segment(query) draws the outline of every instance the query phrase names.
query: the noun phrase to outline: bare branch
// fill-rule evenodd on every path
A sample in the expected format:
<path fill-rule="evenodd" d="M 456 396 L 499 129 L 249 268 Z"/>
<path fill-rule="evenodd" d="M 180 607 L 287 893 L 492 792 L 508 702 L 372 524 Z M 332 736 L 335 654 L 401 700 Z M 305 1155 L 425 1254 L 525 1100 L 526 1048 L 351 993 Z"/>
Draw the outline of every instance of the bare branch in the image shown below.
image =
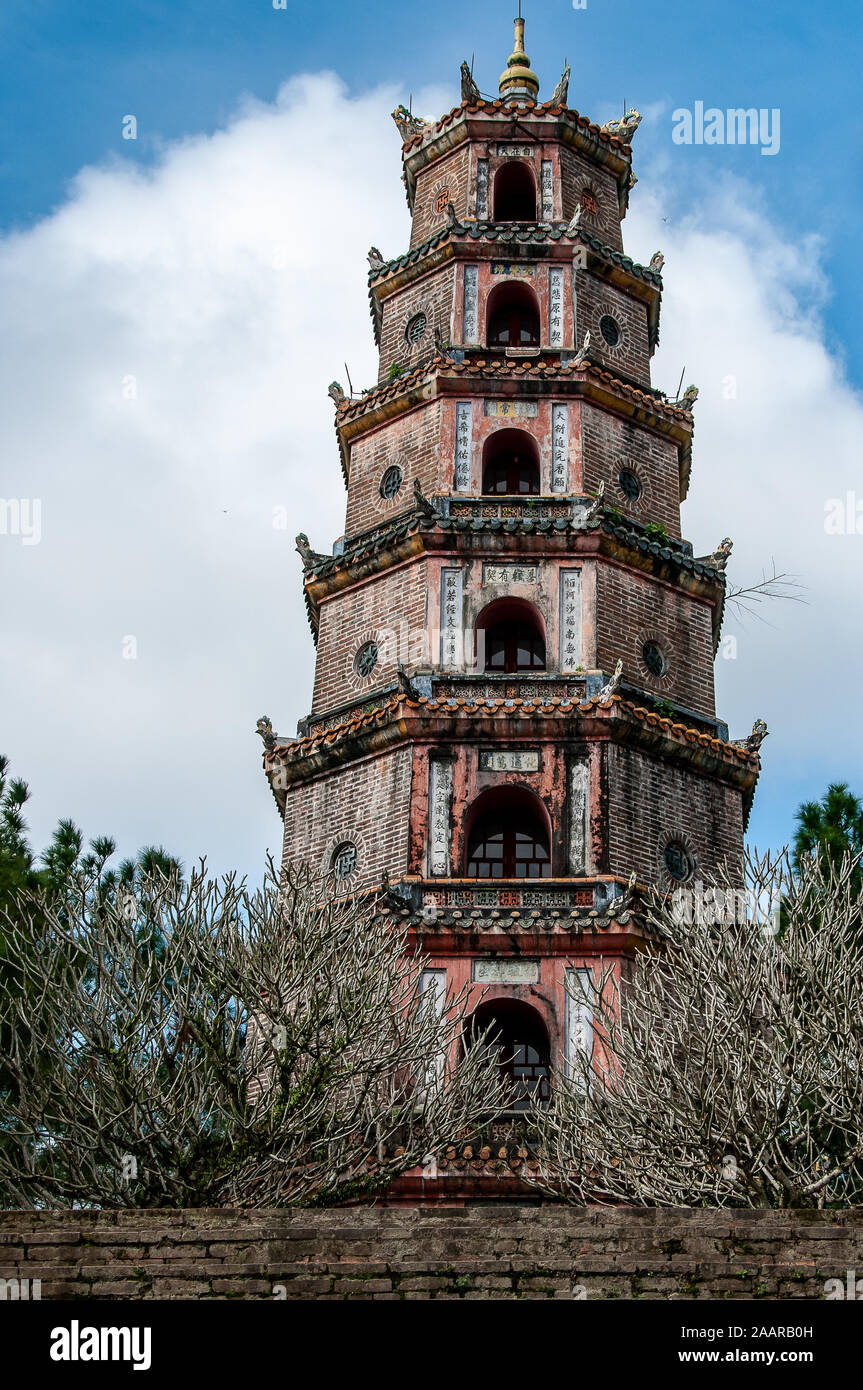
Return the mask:
<path fill-rule="evenodd" d="M 475 1048 L 460 1055 L 466 992 L 440 999 L 422 990 L 423 959 L 410 951 L 406 931 L 365 902 L 334 896 L 332 884 L 299 869 L 253 893 L 232 876 L 213 881 L 202 866 L 187 879 L 146 876 L 136 899 L 105 902 L 78 885 L 63 904 L 30 896 L 4 928 L 4 965 L 11 987 L 0 1003 L 1 1068 L 9 1080 L 0 1132 L 0 1201 L 6 1205 L 324 1205 L 369 1197 L 502 1107 L 499 1081 Z"/>
<path fill-rule="evenodd" d="M 766 1206 L 857 1205 L 863 1200 L 863 918 L 858 865 L 850 854 L 841 864 L 813 855 L 794 876 L 786 853 L 778 857 L 750 855 L 738 871 L 652 901 L 649 913 L 660 943 L 639 956 L 623 976 L 610 964 L 597 970 L 590 993 L 594 1042 L 557 1074 L 550 1107 L 535 1116 L 545 1160 L 544 1185 L 577 1201 L 622 1201 L 653 1205 L 727 1205 Z"/>
<path fill-rule="evenodd" d="M 740 619 L 744 616 L 752 616 L 761 621 L 767 621 L 758 610 L 760 605 L 767 600 L 782 600 L 806 604 L 809 601 L 801 596 L 807 587 L 798 581 L 795 575 L 776 572 L 775 562 L 771 562 L 773 571 L 769 574 L 764 570 L 760 580 L 752 584 L 730 588 L 726 594 L 726 602 Z"/>

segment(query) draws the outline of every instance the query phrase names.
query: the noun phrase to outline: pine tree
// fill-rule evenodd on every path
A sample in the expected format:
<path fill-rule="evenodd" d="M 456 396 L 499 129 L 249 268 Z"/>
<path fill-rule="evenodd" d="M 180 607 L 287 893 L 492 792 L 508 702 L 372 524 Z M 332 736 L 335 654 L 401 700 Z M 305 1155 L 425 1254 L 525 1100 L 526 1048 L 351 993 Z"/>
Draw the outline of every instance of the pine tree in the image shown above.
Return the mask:
<path fill-rule="evenodd" d="M 793 846 L 793 859 L 795 871 L 799 873 L 803 856 L 809 855 L 822 846 L 832 860 L 837 861 L 847 854 L 859 861 L 863 852 L 863 801 L 849 790 L 848 783 L 831 783 L 819 801 L 803 802 L 796 813 L 797 828 Z"/>

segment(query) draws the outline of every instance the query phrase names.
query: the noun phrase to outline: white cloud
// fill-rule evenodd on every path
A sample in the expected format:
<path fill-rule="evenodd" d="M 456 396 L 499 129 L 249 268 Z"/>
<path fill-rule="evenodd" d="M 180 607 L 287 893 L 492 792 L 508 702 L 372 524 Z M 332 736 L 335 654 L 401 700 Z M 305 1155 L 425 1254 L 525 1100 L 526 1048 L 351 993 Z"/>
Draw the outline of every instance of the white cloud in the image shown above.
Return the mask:
<path fill-rule="evenodd" d="M 860 742 L 844 732 L 854 727 L 862 662 L 856 635 L 863 624 L 863 535 L 825 533 L 825 503 L 853 491 L 863 504 L 860 441 L 863 436 L 863 403 L 848 383 L 840 361 L 829 353 L 819 315 L 829 292 L 814 237 L 796 242 L 780 234 L 759 207 L 758 192 L 741 179 L 721 179 L 702 198 L 693 192 L 688 215 L 666 226 L 659 210 L 667 190 L 644 169 L 625 229 L 629 253 L 643 259 L 660 245 L 667 255 L 660 346 L 654 365 L 654 383 L 673 393 L 685 362 L 687 380 L 699 384 L 692 484 L 683 512 L 684 533 L 706 554 L 724 534 L 736 542 L 729 573 L 730 584 L 753 582 L 772 567 L 796 574 L 805 586 L 806 605 L 775 603 L 763 607 L 766 622 L 726 620 L 725 631 L 738 637 L 738 659 L 717 661 L 717 704 L 736 737 L 746 733 L 755 715 L 766 717 L 772 733 L 763 750 L 764 769 L 750 831 L 761 844 L 793 834 L 793 813 L 801 798 L 820 794 L 829 779 L 848 779 L 863 793 Z"/>
<path fill-rule="evenodd" d="M 366 250 L 372 242 L 393 256 L 408 244 L 398 138 L 388 114 L 401 94 L 385 89 L 352 101 L 334 77 L 320 74 L 286 85 L 275 104 L 248 103 L 225 130 L 167 147 L 152 171 L 121 163 L 82 171 L 57 213 L 0 245 L 0 286 L 6 309 L 2 339 L 4 497 L 41 497 L 43 540 L 34 547 L 0 537 L 7 610 L 1 688 L 5 722 L 0 746 L 32 785 L 31 821 L 40 846 L 60 815 L 73 815 L 88 833 L 114 832 L 124 852 L 156 839 L 189 859 L 206 852 L 214 866 L 258 870 L 265 847 L 278 848 L 280 826 L 260 770 L 254 719 L 265 709 L 285 733 L 308 708 L 313 660 L 292 536 L 302 528 L 322 550 L 343 530 L 344 497 L 326 385 L 348 362 L 355 388 L 374 381 L 376 367 L 366 293 Z M 816 791 L 831 773 L 857 771 L 840 742 L 814 746 L 814 703 L 823 698 L 834 729 L 854 714 L 863 536 L 827 537 L 823 528 L 823 500 L 863 486 L 856 463 L 862 409 L 825 346 L 817 315 L 825 289 L 816 245 L 787 245 L 739 184 L 728 184 L 681 223 L 665 225 L 645 168 L 625 228 L 629 253 L 643 260 L 660 244 L 668 257 L 657 383 L 673 389 L 681 367 L 700 385 L 694 475 L 684 528 L 705 552 L 725 533 L 736 539 L 732 578 L 754 576 L 772 558 L 808 583 L 809 608 L 773 608 L 770 628 L 751 623 L 740 635 L 738 661 L 719 663 L 720 706 L 739 734 L 761 713 L 775 729 L 766 747 L 765 803 L 798 772 L 812 774 Z M 452 93 L 425 92 L 417 109 L 447 110 Z M 273 529 L 273 508 L 289 509 L 288 530 Z M 723 400 L 722 381 L 736 376 L 737 400 Z M 122 642 L 137 638 L 137 660 L 123 660 Z M 123 399 L 131 376 L 138 398 Z"/>

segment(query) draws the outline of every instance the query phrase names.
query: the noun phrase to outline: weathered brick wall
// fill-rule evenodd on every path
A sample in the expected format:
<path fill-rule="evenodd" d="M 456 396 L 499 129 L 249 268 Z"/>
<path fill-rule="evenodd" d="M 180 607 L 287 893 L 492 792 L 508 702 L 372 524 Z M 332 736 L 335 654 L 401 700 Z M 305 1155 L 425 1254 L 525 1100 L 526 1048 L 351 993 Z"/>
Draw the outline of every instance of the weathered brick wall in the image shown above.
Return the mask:
<path fill-rule="evenodd" d="M 443 157 L 418 174 L 410 245 L 414 247 L 426 241 L 438 230 L 446 224 L 446 202 L 443 194 L 448 190 L 448 200 L 453 202 L 459 221 L 472 214 L 469 192 L 471 145 L 465 143 L 450 154 Z M 443 200 L 443 207 L 438 205 Z"/>
<path fill-rule="evenodd" d="M 434 401 L 357 439 L 351 446 L 350 483 L 347 508 L 346 533 L 348 537 L 385 523 L 390 518 L 413 507 L 413 483 L 418 478 L 425 494 L 441 490 L 438 461 L 440 446 L 442 402 Z M 399 492 L 390 500 L 382 497 L 380 487 L 385 472 L 393 464 L 402 470 L 403 481 Z M 444 482 L 448 489 L 452 484 L 452 461 L 450 457 Z"/>
<path fill-rule="evenodd" d="M 672 699 L 699 714 L 711 716 L 715 713 L 711 611 L 709 605 L 665 584 L 610 563 L 598 565 L 596 606 L 597 666 L 611 672 L 620 657 L 623 661 L 624 678 L 654 695 L 657 700 Z M 649 641 L 660 647 L 666 660 L 666 671 L 657 678 L 644 665 L 643 648 Z"/>
<path fill-rule="evenodd" d="M 426 621 L 426 564 L 422 559 L 406 563 L 329 598 L 322 604 L 312 712 L 317 713 L 351 701 L 389 685 L 396 680 L 399 661 L 407 665 L 410 635 L 424 630 Z M 355 668 L 355 657 L 361 646 L 373 639 L 379 644 L 379 662 L 368 678 L 361 678 Z"/>
<path fill-rule="evenodd" d="M 615 250 L 623 250 L 622 233 L 616 184 L 612 175 L 590 163 L 575 151 L 565 146 L 560 146 L 562 189 L 562 217 L 569 220 L 572 216 L 584 190 L 590 190 L 597 200 L 598 212 L 596 217 L 583 215 L 585 228 Z"/>
<path fill-rule="evenodd" d="M 434 355 L 434 327 L 440 328 L 444 340 L 448 341 L 451 335 L 455 288 L 455 268 L 449 264 L 387 297 L 383 304 L 379 368 L 379 381 L 388 381 L 391 368 L 396 362 L 406 370 L 411 370 Z M 428 321 L 425 331 L 417 343 L 408 343 L 405 334 L 408 323 L 417 313 L 423 313 Z"/>
<path fill-rule="evenodd" d="M 377 887 L 385 868 L 396 875 L 407 871 L 411 782 L 411 753 L 408 747 L 350 764 L 334 772 L 288 790 L 284 822 L 284 861 L 302 861 L 329 872 L 333 852 L 345 841 L 357 846 L 356 876 L 351 886 Z"/>
<path fill-rule="evenodd" d="M 686 845 L 697 874 L 712 871 L 724 860 L 737 861 L 743 840 L 742 793 L 737 789 L 661 761 L 638 750 L 610 745 L 607 752 L 608 786 L 606 823 L 609 837 L 607 872 L 627 873 L 635 870 L 640 878 L 673 886 L 664 866 L 664 849 L 670 838 Z"/>
<path fill-rule="evenodd" d="M 863 1268 L 863 1212 L 602 1209 L 549 1207 L 503 1207 L 456 1209 L 339 1209 L 311 1212 L 229 1210 L 0 1213 L 0 1277 L 40 1279 L 42 1299 L 203 1299 L 214 1298 L 455 1299 L 569 1298 L 606 1299 L 823 1299 L 826 1280 Z"/>
<path fill-rule="evenodd" d="M 591 334 L 590 357 L 615 372 L 631 378 L 642 385 L 650 386 L 650 355 L 647 310 L 644 304 L 587 272 L 580 272 L 576 280 L 576 343 L 581 344 L 587 331 Z M 620 341 L 612 348 L 602 336 L 599 323 L 603 315 L 609 315 L 616 320 L 620 333 Z"/>
<path fill-rule="evenodd" d="M 654 522 L 662 524 L 669 536 L 679 538 L 681 534 L 680 521 L 679 471 L 676 445 L 629 420 L 622 420 L 584 401 L 581 405 L 580 458 L 583 462 L 583 487 L 587 491 L 595 494 L 601 482 L 605 481 L 605 499 L 607 504 L 643 523 Z M 643 489 L 637 500 L 631 501 L 620 486 L 619 477 L 623 468 L 634 471 Z"/>

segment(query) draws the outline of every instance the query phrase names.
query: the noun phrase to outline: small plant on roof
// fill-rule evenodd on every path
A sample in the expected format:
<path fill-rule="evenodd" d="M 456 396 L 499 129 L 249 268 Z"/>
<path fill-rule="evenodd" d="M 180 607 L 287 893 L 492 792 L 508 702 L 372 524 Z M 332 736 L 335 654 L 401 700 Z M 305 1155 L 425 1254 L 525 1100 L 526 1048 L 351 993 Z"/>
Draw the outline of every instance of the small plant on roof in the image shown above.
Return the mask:
<path fill-rule="evenodd" d="M 389 370 L 389 379 L 392 380 L 399 378 L 403 374 L 405 369 L 402 363 L 397 362 L 393 362 Z"/>
<path fill-rule="evenodd" d="M 645 528 L 646 535 L 651 539 L 662 540 L 664 541 L 668 539 L 667 531 L 662 523 L 652 522 L 648 522 Z"/>

